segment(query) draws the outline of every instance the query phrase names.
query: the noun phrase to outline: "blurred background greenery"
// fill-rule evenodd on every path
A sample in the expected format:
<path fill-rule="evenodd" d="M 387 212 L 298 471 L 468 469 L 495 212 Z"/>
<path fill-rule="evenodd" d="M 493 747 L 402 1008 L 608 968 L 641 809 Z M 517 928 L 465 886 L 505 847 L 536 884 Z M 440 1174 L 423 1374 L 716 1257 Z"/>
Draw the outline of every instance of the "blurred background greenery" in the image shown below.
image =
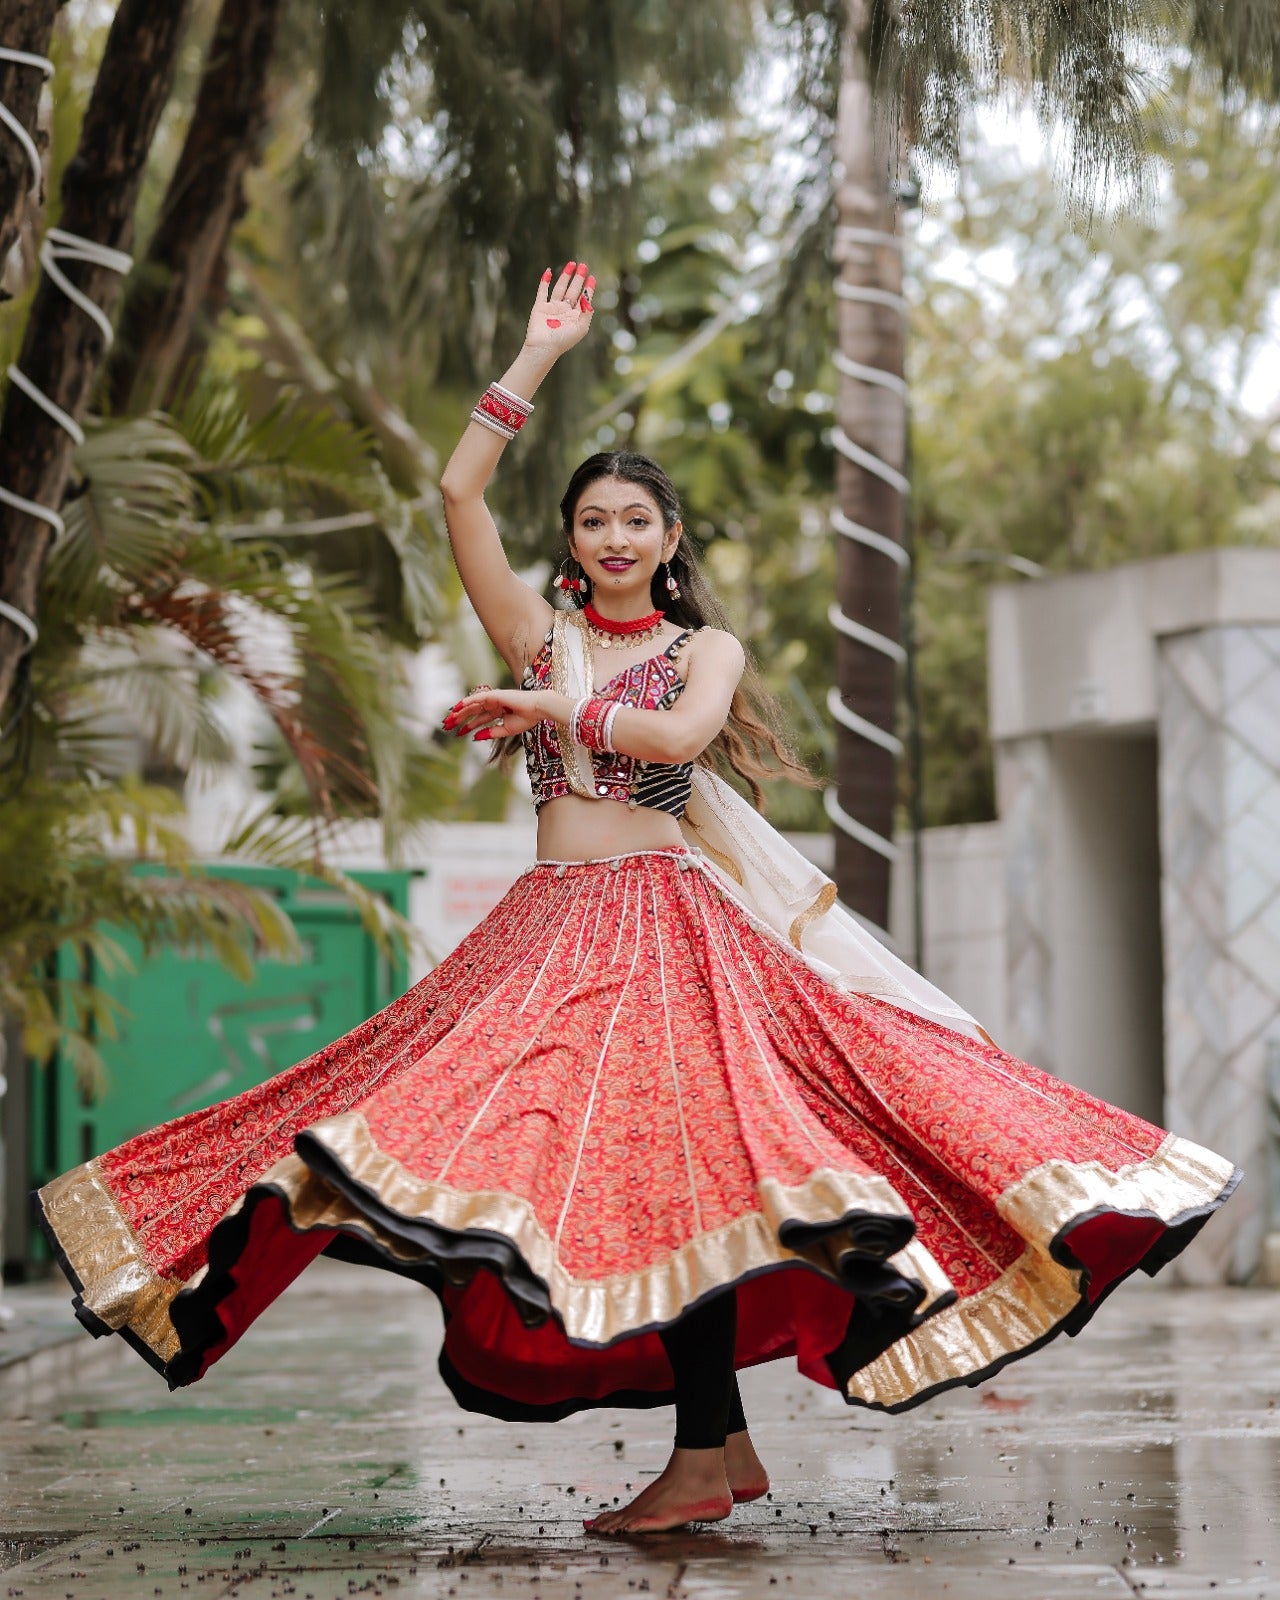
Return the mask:
<path fill-rule="evenodd" d="M 0 831 L 0 1007 L 52 1031 L 61 1025 L 26 977 L 61 939 L 113 915 L 172 937 L 171 910 L 102 866 L 95 845 L 111 831 L 188 872 L 178 816 L 183 785 L 242 762 L 223 713 L 233 692 L 258 707 L 254 809 L 227 822 L 224 850 L 270 864 L 324 866 L 323 830 L 346 816 L 380 819 L 391 859 L 421 818 L 503 816 L 508 782 L 438 738 L 407 663 L 426 646 L 471 679 L 499 670 L 465 608 L 447 552 L 434 483 L 479 388 L 513 356 L 542 267 L 586 254 L 600 282 L 594 337 L 552 376 L 532 425 L 504 461 L 492 501 L 515 561 L 542 585 L 560 557 L 557 498 L 573 463 L 593 449 L 622 444 L 657 456 L 675 479 L 713 579 L 818 773 L 830 765 L 835 558 L 828 520 L 834 487 L 833 127 L 848 9 L 843 0 L 595 1 L 418 0 L 238 1 L 270 34 L 255 136 L 246 123 L 229 199 L 232 221 L 177 338 L 159 345 L 148 293 L 164 289 L 163 228 L 199 139 L 198 95 L 228 0 L 195 0 L 171 95 L 145 169 L 132 282 L 66 512 L 69 530 L 46 569 L 25 724 L 5 744 Z M 926 824 L 984 821 L 995 813 L 985 718 L 984 591 L 1023 572 L 1079 570 L 1216 543 L 1276 542 L 1277 472 L 1274 293 L 1280 262 L 1274 71 L 1207 6 L 1150 30 L 1151 92 L 1134 93 L 1123 132 L 1082 99 L 1071 107 L 1013 71 L 984 78 L 945 60 L 928 32 L 878 42 L 888 74 L 919 65 L 898 154 L 919 199 L 904 208 L 916 638 L 924 757 L 918 802 Z M 55 25 L 46 204 L 23 221 L 0 309 L 0 365 L 16 357 L 33 301 L 38 236 L 59 217 L 60 192 L 114 13 L 102 0 L 67 0 Z M 182 938 L 288 943 L 262 906 L 190 880 Z M 780 785 L 770 799 L 779 826 L 825 828 L 818 795 Z"/>

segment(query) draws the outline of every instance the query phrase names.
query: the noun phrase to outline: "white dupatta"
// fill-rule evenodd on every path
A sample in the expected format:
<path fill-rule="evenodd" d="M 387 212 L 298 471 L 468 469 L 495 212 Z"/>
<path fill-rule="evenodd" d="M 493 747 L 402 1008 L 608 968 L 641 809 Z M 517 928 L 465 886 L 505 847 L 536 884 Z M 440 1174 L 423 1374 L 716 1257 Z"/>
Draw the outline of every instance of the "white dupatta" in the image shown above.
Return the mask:
<path fill-rule="evenodd" d="M 801 854 L 727 783 L 703 766 L 694 765 L 691 798 L 680 827 L 701 868 L 763 928 L 787 945 L 817 976 L 841 991 L 875 996 L 988 1043 L 990 1038 L 973 1017 L 879 942 L 839 903 L 835 884 Z M 574 700 L 595 690 L 588 638 L 576 612 L 557 612 L 554 620 L 551 676 L 554 689 Z M 573 742 L 568 726 L 555 724 L 567 779 L 575 794 L 595 800 L 590 750 Z"/>

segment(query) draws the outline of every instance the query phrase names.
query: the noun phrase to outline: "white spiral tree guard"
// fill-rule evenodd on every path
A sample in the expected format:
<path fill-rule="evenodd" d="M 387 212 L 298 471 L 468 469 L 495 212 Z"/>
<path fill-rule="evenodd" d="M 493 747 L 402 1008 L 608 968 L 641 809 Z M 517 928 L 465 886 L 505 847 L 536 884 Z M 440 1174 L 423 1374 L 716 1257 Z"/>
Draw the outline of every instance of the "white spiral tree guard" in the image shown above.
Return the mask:
<path fill-rule="evenodd" d="M 132 268 L 132 256 L 58 228 L 50 228 L 38 253 L 42 268 L 55 285 L 99 327 L 107 349 L 113 340 L 113 329 L 105 313 L 67 278 L 58 264 L 63 261 L 81 261 L 123 274 Z M 70 435 L 77 446 L 84 442 L 84 434 L 77 422 L 12 364 L 8 368 L 8 379 Z M 26 498 L 0 484 L 0 501 L 52 527 L 57 540 L 65 533 L 64 521 L 55 509 Z M 31 189 L 38 188 L 42 174 L 40 156 L 32 137 L 7 106 L 0 102 L 0 120 L 22 147 L 32 169 Z M 24 655 L 34 647 L 40 634 L 34 618 L 0 598 L 0 615 L 25 635 Z M 0 59 L 30 67 L 48 77 L 54 71 L 50 58 L 0 46 Z"/>
<path fill-rule="evenodd" d="M 833 783 L 824 790 L 824 808 L 831 823 L 845 835 L 892 863 L 900 856 L 896 843 L 847 811 L 840 803 L 837 786 Z M 834 721 L 843 729 L 899 759 L 904 745 L 893 733 L 853 711 L 844 703 L 837 685 L 829 687 L 826 706 Z M 831 437 L 835 450 L 849 462 L 879 479 L 905 499 L 910 489 L 907 477 L 878 454 L 855 441 L 837 424 Z M 840 535 L 893 561 L 902 573 L 910 569 L 910 556 L 898 542 L 850 518 L 838 505 L 831 514 L 831 528 Z M 837 601 L 829 607 L 828 620 L 840 634 L 882 654 L 901 667 L 906 661 L 906 651 L 898 641 L 849 617 Z M 833 364 L 842 376 L 883 389 L 906 401 L 907 387 L 900 373 L 854 361 L 838 349 L 833 352 Z M 833 289 L 838 299 L 889 308 L 905 319 L 908 304 L 899 292 L 851 283 L 837 278 Z M 872 228 L 841 226 L 836 229 L 837 243 L 890 247 L 900 253 L 903 241 L 897 234 Z M 886 931 L 864 915 L 860 918 L 880 937 L 888 939 Z"/>

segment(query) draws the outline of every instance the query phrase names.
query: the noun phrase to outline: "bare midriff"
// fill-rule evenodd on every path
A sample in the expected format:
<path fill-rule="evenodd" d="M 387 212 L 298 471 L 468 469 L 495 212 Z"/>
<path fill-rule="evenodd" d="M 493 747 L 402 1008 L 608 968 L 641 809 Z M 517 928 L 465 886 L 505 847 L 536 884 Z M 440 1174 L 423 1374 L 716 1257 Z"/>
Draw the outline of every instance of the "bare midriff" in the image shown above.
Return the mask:
<path fill-rule="evenodd" d="M 667 813 L 644 807 L 631 808 L 615 800 L 591 800 L 575 794 L 562 796 L 545 802 L 538 815 L 537 855 L 539 860 L 580 861 L 613 857 L 635 851 L 683 846 L 685 842 L 677 819 Z"/>

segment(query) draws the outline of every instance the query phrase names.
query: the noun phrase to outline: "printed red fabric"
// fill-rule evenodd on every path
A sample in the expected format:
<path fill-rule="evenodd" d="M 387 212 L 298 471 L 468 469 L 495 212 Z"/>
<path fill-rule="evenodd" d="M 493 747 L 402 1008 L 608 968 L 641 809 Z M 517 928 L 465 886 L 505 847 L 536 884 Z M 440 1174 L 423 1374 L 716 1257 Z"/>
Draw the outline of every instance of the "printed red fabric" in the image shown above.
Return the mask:
<path fill-rule="evenodd" d="M 1152 1271 L 1187 1241 L 1235 1182 L 1231 1165 L 986 1044 L 873 998 L 836 991 L 734 900 L 694 853 L 670 849 L 583 864 L 538 863 L 436 971 L 355 1031 L 256 1089 L 132 1139 L 43 1191 L 43 1218 L 94 1331 L 120 1330 L 176 1384 L 201 1376 L 320 1249 L 413 1275 L 440 1294 L 448 1319 L 441 1367 L 463 1404 L 507 1416 L 551 1416 L 598 1403 L 648 1404 L 667 1398 L 671 1376 L 656 1331 L 702 1297 L 732 1287 L 739 1296 L 739 1365 L 785 1356 L 853 1402 L 898 1409 L 955 1382 L 968 1382 L 1086 1317 L 1110 1287 L 1139 1265 Z"/>

